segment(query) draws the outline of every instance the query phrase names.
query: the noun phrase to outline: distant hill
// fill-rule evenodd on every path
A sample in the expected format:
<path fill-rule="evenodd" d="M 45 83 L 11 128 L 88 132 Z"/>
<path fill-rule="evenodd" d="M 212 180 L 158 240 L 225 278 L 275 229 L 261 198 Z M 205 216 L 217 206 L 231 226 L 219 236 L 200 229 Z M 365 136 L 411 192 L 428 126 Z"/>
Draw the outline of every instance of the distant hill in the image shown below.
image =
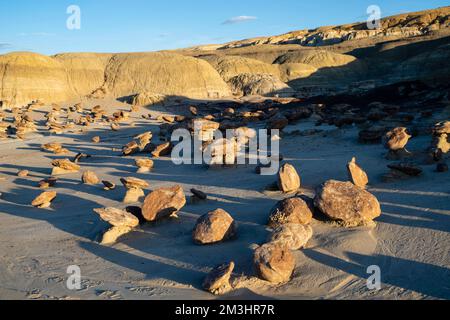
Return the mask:
<path fill-rule="evenodd" d="M 49 102 L 58 102 L 89 96 L 103 96 L 119 98 L 141 93 L 201 99 L 221 98 L 236 94 L 287 95 L 308 96 L 341 92 L 358 92 L 395 82 L 420 80 L 434 86 L 447 86 L 450 82 L 450 6 L 431 10 L 398 15 L 382 19 L 380 30 L 368 30 L 365 23 L 322 27 L 312 30 L 294 31 L 282 35 L 243 40 L 220 45 L 208 45 L 171 51 L 143 53 L 116 54 L 70 53 L 47 56 L 26 52 L 12 53 L 0 56 L 0 101 L 7 106 L 23 105 L 37 99 Z"/>

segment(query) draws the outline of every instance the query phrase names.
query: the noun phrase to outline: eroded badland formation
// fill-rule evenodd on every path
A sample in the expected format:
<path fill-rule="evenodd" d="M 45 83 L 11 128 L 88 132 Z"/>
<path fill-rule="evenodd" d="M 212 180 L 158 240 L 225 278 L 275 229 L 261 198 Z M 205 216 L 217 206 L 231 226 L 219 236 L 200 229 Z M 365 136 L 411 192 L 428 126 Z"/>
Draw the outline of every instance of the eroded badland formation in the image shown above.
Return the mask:
<path fill-rule="evenodd" d="M 293 32 L 282 35 L 162 52 L 109 54 L 69 53 L 47 56 L 26 52 L 0 55 L 0 298 L 61 299 L 86 298 L 121 299 L 214 298 L 212 294 L 238 298 L 450 298 L 450 180 L 447 163 L 450 146 L 450 7 L 383 18 L 380 29 L 368 30 L 365 22 Z M 279 167 L 277 175 L 260 174 L 268 165 L 235 165 L 237 154 L 260 128 L 281 130 L 273 140 L 280 142 L 280 156 L 263 149 Z M 174 129 L 196 130 L 200 124 L 201 147 L 212 151 L 212 161 L 204 165 L 175 165 L 170 158 L 176 143 L 170 139 Z M 366 287 L 367 267 L 380 266 L 383 286 L 377 292 Z M 80 266 L 82 280 L 80 289 L 71 290 L 66 286 L 68 266 Z M 214 132 L 233 128 L 245 141 L 233 139 L 212 140 Z"/>

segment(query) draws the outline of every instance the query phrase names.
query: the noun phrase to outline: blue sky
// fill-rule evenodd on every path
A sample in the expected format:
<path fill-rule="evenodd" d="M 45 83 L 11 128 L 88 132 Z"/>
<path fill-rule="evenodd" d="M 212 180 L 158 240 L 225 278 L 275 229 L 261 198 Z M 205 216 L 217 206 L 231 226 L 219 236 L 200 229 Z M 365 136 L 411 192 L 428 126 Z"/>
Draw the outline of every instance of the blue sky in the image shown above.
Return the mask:
<path fill-rule="evenodd" d="M 318 26 L 340 24 L 366 20 L 366 10 L 369 5 L 376 4 L 381 8 L 383 16 L 450 5 L 450 1 L 434 0 L 409 0 L 405 1 L 393 0 L 347 0 L 343 1 L 319 0 L 228 0 L 224 1 L 204 0 L 72 0 L 17 0 L 0 2 L 0 54 L 12 51 L 31 51 L 47 54 L 53 54 L 63 52 L 123 52 L 146 51 L 181 48 L 200 44 L 219 43 L 259 36 L 266 36 L 279 34 L 294 30 L 313 28 Z M 69 16 L 66 12 L 68 6 L 75 4 L 81 8 L 81 30 L 68 30 L 65 23 Z"/>

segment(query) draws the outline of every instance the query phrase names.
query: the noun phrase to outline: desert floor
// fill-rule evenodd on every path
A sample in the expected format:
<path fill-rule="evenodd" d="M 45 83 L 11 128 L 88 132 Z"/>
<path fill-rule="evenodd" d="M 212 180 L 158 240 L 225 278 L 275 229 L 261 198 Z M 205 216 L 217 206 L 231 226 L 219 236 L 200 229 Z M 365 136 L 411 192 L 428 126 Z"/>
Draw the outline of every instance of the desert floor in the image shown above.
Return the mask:
<path fill-rule="evenodd" d="M 137 175 L 133 157 L 120 157 L 120 149 L 133 135 L 151 130 L 157 138 L 158 122 L 143 119 L 137 113 L 134 127 L 123 125 L 120 131 L 112 132 L 109 127 L 90 127 L 86 133 L 69 132 L 59 136 L 49 135 L 44 131 L 30 136 L 24 141 L 10 139 L 0 142 L 0 223 L 0 299 L 213 299 L 217 298 L 202 290 L 201 283 L 207 272 L 216 265 L 233 260 L 236 264 L 233 282 L 236 290 L 220 298 L 351 299 L 450 299 L 450 173 L 435 173 L 435 165 L 423 166 L 424 172 L 420 177 L 388 183 L 381 182 L 380 176 L 388 171 L 383 145 L 362 145 L 357 142 L 357 128 L 320 127 L 323 132 L 309 136 L 285 135 L 280 143 L 285 160 L 294 165 L 300 174 L 305 194 L 313 196 L 315 187 L 328 179 L 347 180 L 346 164 L 354 155 L 370 177 L 369 191 L 378 196 L 383 212 L 375 228 L 359 228 L 347 229 L 316 220 L 312 223 L 314 235 L 306 248 L 294 253 L 297 263 L 291 282 L 275 286 L 255 278 L 252 268 L 252 256 L 254 245 L 263 243 L 269 234 L 265 226 L 271 208 L 285 196 L 264 189 L 276 180 L 276 176 L 259 176 L 251 165 L 234 168 L 210 169 L 203 166 L 175 166 L 168 157 L 155 160 L 155 167 L 151 173 Z M 187 195 L 192 186 L 209 194 L 209 200 L 196 204 L 188 203 L 179 214 L 179 218 L 142 226 L 122 238 L 115 246 L 100 246 L 96 240 L 106 225 L 92 209 L 110 206 L 124 208 L 121 200 L 125 191 L 118 180 L 129 175 L 149 181 L 150 189 L 177 184 L 182 185 Z M 81 172 L 60 177 L 56 190 L 59 194 L 49 210 L 33 208 L 29 203 L 41 192 L 36 183 L 50 175 L 52 158 L 67 158 L 40 151 L 41 144 L 54 141 L 60 142 L 71 151 L 69 158 L 82 151 L 93 156 L 81 162 L 82 170 L 93 169 L 102 180 L 114 181 L 118 186 L 114 191 L 104 191 L 101 186 L 87 186 L 80 183 Z M 231 213 L 238 223 L 238 239 L 211 246 L 197 246 L 191 239 L 192 229 L 199 215 L 220 207 Z M 67 268 L 71 265 L 81 266 L 82 290 L 73 291 L 66 289 Z M 366 288 L 367 266 L 377 265 L 381 268 L 382 288 L 378 292 Z M 409 151 L 422 150 L 430 144 L 430 137 L 420 136 L 411 140 L 408 146 Z M 314 120 L 310 119 L 288 127 L 286 132 L 314 128 Z M 109 111 L 130 108 L 118 102 L 108 101 Z M 22 179 L 16 175 L 19 169 L 30 169 L 30 176 Z M 33 112 L 41 121 L 47 108 Z M 91 143 L 91 137 L 101 135 L 102 143 Z M 99 101 L 89 101 L 92 106 Z"/>

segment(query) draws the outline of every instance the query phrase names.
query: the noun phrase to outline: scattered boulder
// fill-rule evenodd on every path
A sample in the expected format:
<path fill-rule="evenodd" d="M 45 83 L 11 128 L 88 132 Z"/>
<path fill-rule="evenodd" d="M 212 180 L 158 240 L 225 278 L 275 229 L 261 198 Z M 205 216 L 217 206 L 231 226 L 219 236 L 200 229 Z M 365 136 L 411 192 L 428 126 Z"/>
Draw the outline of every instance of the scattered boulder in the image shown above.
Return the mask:
<path fill-rule="evenodd" d="M 368 183 L 369 182 L 368 177 L 366 173 L 356 162 L 356 158 L 352 158 L 352 159 L 348 164 L 347 166 L 348 174 L 350 181 L 357 186 L 364 189 Z"/>
<path fill-rule="evenodd" d="M 272 243 L 276 243 L 280 245 L 288 248 L 291 250 L 298 250 L 305 246 L 311 238 L 313 234 L 313 230 L 311 226 L 293 223 L 287 223 L 289 224 L 284 224 L 276 228 L 269 238 L 268 242 Z"/>
<path fill-rule="evenodd" d="M 146 158 L 137 158 L 139 159 L 135 159 L 135 163 L 138 168 L 137 174 L 138 173 L 147 173 L 153 168 L 154 164 L 153 160 Z"/>
<path fill-rule="evenodd" d="M 400 162 L 402 163 L 390 164 L 388 166 L 389 170 L 390 169 L 399 171 L 409 176 L 417 176 L 421 174 L 423 170 L 419 167 L 411 163 L 405 162 Z"/>
<path fill-rule="evenodd" d="M 91 171 L 85 171 L 82 176 L 82 182 L 85 184 L 91 185 L 95 185 L 99 183 L 100 181 L 95 172 Z"/>
<path fill-rule="evenodd" d="M 295 258 L 289 249 L 276 243 L 267 243 L 256 249 L 254 253 L 253 263 L 257 274 L 261 279 L 277 284 L 289 281 L 295 267 Z"/>
<path fill-rule="evenodd" d="M 46 208 L 50 207 L 52 201 L 56 198 L 57 194 L 56 192 L 52 191 L 49 191 L 41 193 L 37 198 L 36 198 L 31 202 L 32 206 L 40 208 Z"/>
<path fill-rule="evenodd" d="M 133 203 L 138 202 L 140 198 L 145 196 L 143 189 L 149 187 L 149 184 L 145 181 L 144 180 L 132 177 L 129 177 L 125 178 L 121 178 L 120 180 L 124 186 L 127 190 L 127 191 L 123 200 L 123 203 Z"/>
<path fill-rule="evenodd" d="M 161 188 L 154 191 L 149 194 L 145 199 L 144 203 L 142 207 L 142 213 L 144 217 L 147 221 L 155 221 L 164 218 L 168 217 L 175 214 L 186 204 L 186 200 L 184 192 L 181 186 L 177 185 L 172 187 L 166 188 Z"/>
<path fill-rule="evenodd" d="M 434 149 L 437 150 L 438 150 L 443 154 L 447 154 L 450 150 L 450 145 L 449 138 L 448 134 L 444 133 L 443 133 L 438 136 L 435 136 L 433 140 Z"/>
<path fill-rule="evenodd" d="M 49 178 L 44 179 L 39 182 L 39 188 L 41 189 L 45 189 L 56 186 L 57 178 L 53 177 L 49 177 Z"/>
<path fill-rule="evenodd" d="M 136 153 L 140 151 L 139 146 L 137 142 L 136 141 L 132 141 L 128 143 L 122 148 L 122 153 L 124 156 L 128 156 Z"/>
<path fill-rule="evenodd" d="M 201 200 L 205 200 L 207 199 L 207 195 L 203 192 L 199 190 L 192 188 L 191 191 L 194 196 Z"/>
<path fill-rule="evenodd" d="M 101 219 L 111 224 L 113 226 L 108 231 L 104 233 L 102 239 L 101 243 L 105 245 L 111 244 L 115 243 L 118 238 L 123 235 L 129 232 L 134 228 L 139 225 L 139 220 L 137 217 L 126 211 L 113 208 L 105 208 L 101 209 L 93 209 L 99 215 Z"/>
<path fill-rule="evenodd" d="M 52 171 L 52 176 L 68 174 L 77 172 L 80 170 L 80 166 L 72 162 L 68 159 L 63 159 L 61 160 L 56 160 L 52 161 L 52 166 L 54 167 Z"/>
<path fill-rule="evenodd" d="M 397 127 L 387 133 L 385 137 L 385 147 L 390 150 L 395 151 L 402 149 L 404 149 L 407 144 L 409 140 L 412 136 L 407 132 L 407 128 L 403 127 Z"/>
<path fill-rule="evenodd" d="M 230 278 L 235 266 L 234 261 L 218 266 L 211 271 L 204 280 L 202 285 L 205 290 L 215 295 L 220 295 L 229 292 L 232 288 L 230 284 Z"/>
<path fill-rule="evenodd" d="M 158 158 L 164 156 L 169 155 L 172 151 L 173 146 L 171 142 L 166 142 L 166 143 L 158 145 L 151 153 L 153 157 Z"/>
<path fill-rule="evenodd" d="M 292 165 L 288 164 L 284 164 L 280 169 L 278 175 L 278 185 L 280 190 L 285 193 L 288 193 L 296 191 L 301 188 L 301 181 L 299 176 L 296 170 Z"/>
<path fill-rule="evenodd" d="M 113 190 L 115 189 L 116 185 L 113 183 L 109 181 L 103 180 L 102 183 L 104 186 L 104 190 L 108 191 Z"/>
<path fill-rule="evenodd" d="M 355 226 L 369 224 L 374 219 L 381 215 L 381 207 L 376 197 L 370 193 L 356 186 L 350 182 L 344 182 L 333 180 L 329 180 L 323 184 L 318 188 L 314 202 L 316 207 L 330 219 L 344 222 L 345 226 Z"/>
<path fill-rule="evenodd" d="M 19 170 L 17 174 L 18 177 L 27 177 L 29 175 L 29 171 L 27 170 Z"/>
<path fill-rule="evenodd" d="M 298 197 L 293 198 L 285 199 L 277 203 L 270 213 L 268 225 L 273 228 L 286 224 L 299 224 L 306 225 L 312 222 L 314 208 L 313 208 L 304 200 Z"/>
<path fill-rule="evenodd" d="M 450 121 L 441 121 L 443 122 L 436 123 L 433 129 L 433 134 L 437 136 L 444 134 L 450 135 Z"/>
<path fill-rule="evenodd" d="M 204 245 L 205 244 L 212 244 L 227 240 L 235 236 L 236 232 L 236 228 L 234 220 L 227 212 L 221 209 L 216 210 L 208 213 L 199 218 L 193 232 L 193 239 L 195 243 Z"/>
<path fill-rule="evenodd" d="M 79 152 L 81 153 L 79 153 L 73 158 L 72 162 L 76 163 L 76 164 L 80 162 L 82 159 L 86 159 L 91 158 L 91 155 L 83 153 Z"/>
<path fill-rule="evenodd" d="M 51 152 L 55 154 L 65 154 L 69 152 L 70 151 L 62 147 L 63 146 L 59 143 L 48 143 L 41 146 L 42 151 L 43 150 Z"/>

